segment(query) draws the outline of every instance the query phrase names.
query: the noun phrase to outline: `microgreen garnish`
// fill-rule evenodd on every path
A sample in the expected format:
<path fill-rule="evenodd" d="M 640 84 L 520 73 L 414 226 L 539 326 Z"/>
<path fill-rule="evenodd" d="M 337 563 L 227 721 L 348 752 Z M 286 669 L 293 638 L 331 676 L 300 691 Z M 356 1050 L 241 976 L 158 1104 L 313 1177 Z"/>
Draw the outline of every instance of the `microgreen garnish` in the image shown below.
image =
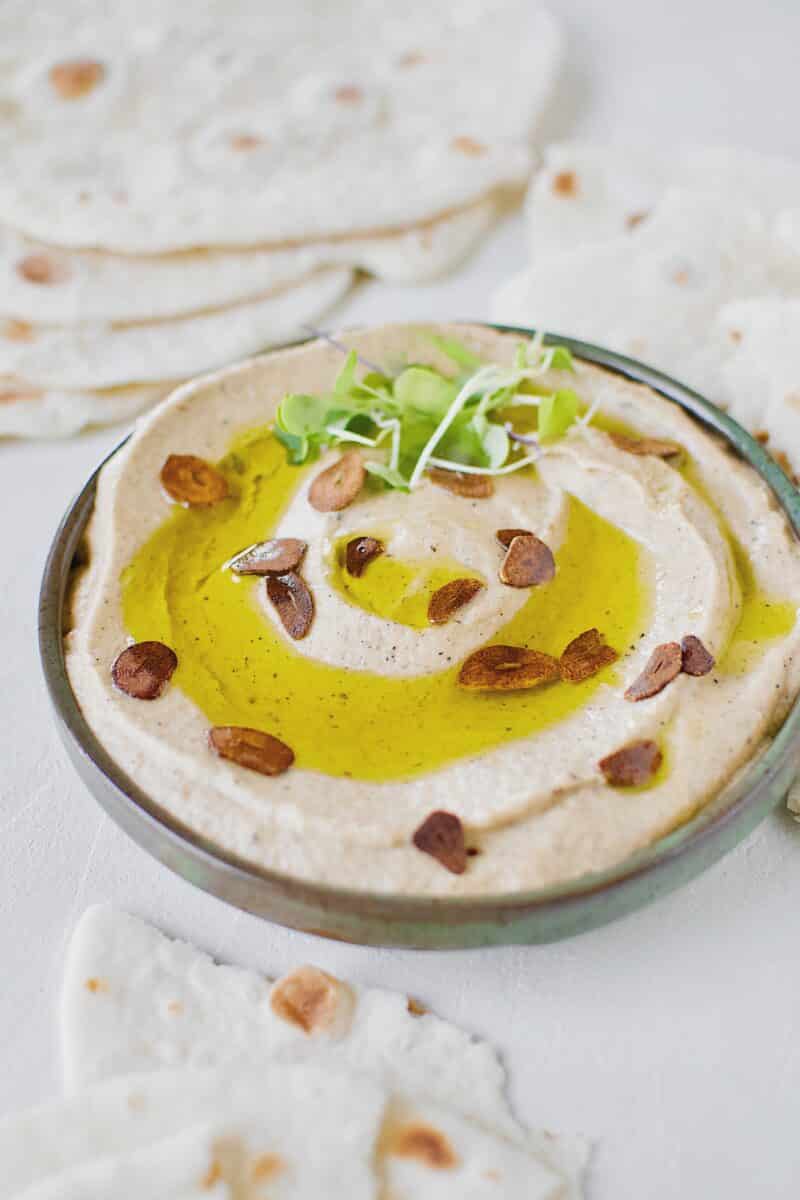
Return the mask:
<path fill-rule="evenodd" d="M 480 357 L 456 339 L 448 338 L 439 335 L 431 334 L 429 340 L 449 358 L 465 370 L 473 371 L 483 363 Z"/>
<path fill-rule="evenodd" d="M 457 373 L 451 378 L 428 365 L 413 362 L 392 377 L 327 336 L 319 333 L 347 355 L 330 392 L 319 396 L 288 393 L 279 406 L 274 434 L 286 447 L 290 463 L 299 464 L 313 458 L 324 448 L 350 442 L 374 452 L 363 460 L 368 473 L 392 489 L 412 490 L 429 468 L 440 468 L 465 474 L 500 475 L 515 472 L 538 460 L 542 443 L 564 436 L 584 408 L 579 397 L 570 387 L 547 391 L 542 378 L 550 371 L 574 371 L 571 354 L 565 346 L 546 346 L 541 333 L 519 346 L 511 367 L 482 361 L 475 352 L 455 339 L 431 335 L 430 340 L 457 366 Z M 535 436 L 514 429 L 514 407 L 538 408 L 538 428 Z M 368 369 L 359 377 L 359 367 Z"/>
<path fill-rule="evenodd" d="M 563 435 L 574 422 L 580 410 L 581 404 L 580 399 L 575 392 L 570 389 L 561 389 L 554 394 L 542 397 L 539 407 L 538 416 L 538 432 L 540 440 L 551 440 Z"/>
<path fill-rule="evenodd" d="M 504 426 L 509 437 L 513 441 L 523 444 L 535 446 L 539 444 L 537 437 L 533 435 L 520 433 L 513 428 L 513 424 L 509 421 L 505 421 Z"/>
<path fill-rule="evenodd" d="M 366 461 L 365 466 L 368 474 L 381 479 L 391 488 L 403 491 L 408 491 L 409 487 L 407 482 L 397 470 L 386 464 L 378 461 Z"/>

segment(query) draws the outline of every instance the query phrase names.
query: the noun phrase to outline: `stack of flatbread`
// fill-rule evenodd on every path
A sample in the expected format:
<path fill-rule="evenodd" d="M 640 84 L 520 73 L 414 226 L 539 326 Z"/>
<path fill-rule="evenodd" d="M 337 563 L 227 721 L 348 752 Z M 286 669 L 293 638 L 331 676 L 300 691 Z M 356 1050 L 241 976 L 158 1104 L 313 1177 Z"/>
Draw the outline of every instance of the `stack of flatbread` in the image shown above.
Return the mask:
<path fill-rule="evenodd" d="M 552 146 L 527 198 L 530 266 L 496 293 L 492 308 L 495 320 L 531 324 L 598 343 L 647 362 L 701 391 L 760 437 L 790 473 L 800 473 L 800 209 L 800 164 L 732 150 L 638 151 L 571 145 Z"/>
<path fill-rule="evenodd" d="M 508 191 L 523 185 L 531 168 L 531 134 L 551 90 L 560 57 L 560 36 L 548 14 L 531 0 L 408 0 L 394 8 L 379 0 L 140 0 L 135 4 L 97 0 L 63 0 L 47 6 L 4 0 L 0 16 L 0 433 L 65 434 L 88 424 L 120 420 L 150 404 L 179 380 L 294 338 L 344 294 L 358 269 L 395 281 L 423 281 L 458 262 L 489 226 Z"/>
<path fill-rule="evenodd" d="M 62 1032 L 67 1098 L 0 1122 L 0 1200 L 202 1200 L 288 1200 L 335 1196 L 355 1200 L 483 1200 L 579 1200 L 587 1146 L 580 1140 L 525 1130 L 513 1117 L 504 1095 L 504 1071 L 491 1047 L 443 1021 L 398 993 L 349 985 L 313 967 L 301 967 L 273 983 L 251 971 L 218 965 L 188 944 L 172 941 L 141 921 L 106 907 L 89 909 L 78 926 L 68 954 L 62 1004 Z"/>

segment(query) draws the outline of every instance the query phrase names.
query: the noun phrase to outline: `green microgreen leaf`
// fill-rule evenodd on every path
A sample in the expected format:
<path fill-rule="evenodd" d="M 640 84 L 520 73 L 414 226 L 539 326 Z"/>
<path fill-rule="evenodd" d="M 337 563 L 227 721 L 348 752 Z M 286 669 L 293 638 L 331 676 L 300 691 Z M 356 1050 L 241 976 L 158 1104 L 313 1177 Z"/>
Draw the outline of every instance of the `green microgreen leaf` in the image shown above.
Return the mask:
<path fill-rule="evenodd" d="M 402 372 L 394 383 L 394 398 L 402 408 L 412 408 L 419 412 L 428 414 L 440 420 L 452 402 L 458 390 L 457 384 L 445 378 L 431 368 L 418 366 L 411 366 Z"/>
<path fill-rule="evenodd" d="M 509 454 L 510 444 L 507 432 L 503 426 L 493 423 L 489 423 L 482 440 L 482 444 L 488 467 L 493 468 L 498 468 L 505 462 Z"/>
<path fill-rule="evenodd" d="M 334 383 L 334 393 L 337 395 L 345 395 L 351 392 L 356 384 L 356 370 L 358 362 L 358 357 L 355 351 L 351 350 L 348 354 L 344 365 L 338 375 Z"/>
<path fill-rule="evenodd" d="M 480 443 L 480 455 L 473 460 L 493 469 L 502 465 L 508 456 L 510 448 L 510 443 L 508 435 L 503 425 L 488 420 L 479 407 L 472 414 L 469 421 L 470 426 L 474 431 Z"/>
<path fill-rule="evenodd" d="M 289 433 L 276 424 L 273 430 L 274 435 L 279 442 L 287 448 L 287 459 L 291 465 L 300 465 L 308 459 L 310 452 L 310 444 L 308 438 Z"/>
<path fill-rule="evenodd" d="M 549 370 L 574 370 L 571 352 L 562 345 L 544 347 L 541 333 L 517 347 L 512 366 L 485 363 L 459 340 L 430 334 L 431 341 L 462 369 L 455 380 L 420 362 L 408 366 L 394 379 L 374 368 L 360 380 L 356 379 L 358 356 L 350 350 L 329 394 L 321 396 L 289 393 L 278 408 L 275 435 L 287 449 L 289 462 L 303 464 L 323 446 L 352 442 L 382 451 L 384 460 L 365 463 L 367 471 L 390 487 L 411 490 L 422 476 L 428 463 L 502 475 L 522 468 L 539 453 L 521 457 L 503 425 L 503 416 L 526 408 L 536 413 L 538 441 L 549 441 L 564 435 L 583 408 L 578 395 L 568 387 L 545 395 L 541 377 Z"/>
<path fill-rule="evenodd" d="M 574 363 L 572 355 L 568 348 L 562 345 L 557 345 L 548 349 L 551 353 L 550 365 L 551 369 L 560 370 L 565 370 L 575 372 Z"/>
<path fill-rule="evenodd" d="M 432 334 L 428 336 L 432 343 L 454 362 L 465 370 L 472 372 L 482 365 L 483 360 L 459 340 Z"/>
<path fill-rule="evenodd" d="M 414 410 L 406 410 L 401 417 L 398 462 L 400 473 L 409 478 L 419 457 L 435 430 L 437 424 L 436 419 L 426 414 L 419 413 Z"/>
<path fill-rule="evenodd" d="M 284 432 L 300 437 L 305 437 L 311 434 L 321 432 L 324 428 L 328 406 L 327 400 L 322 397 L 304 394 L 290 393 L 285 396 L 278 409 L 278 425 Z"/>
<path fill-rule="evenodd" d="M 344 426 L 357 415 L 350 408 L 336 407 L 328 410 L 325 416 L 324 421 L 325 426 L 338 425 Z"/>
<path fill-rule="evenodd" d="M 372 460 L 363 463 L 368 474 L 382 480 L 389 488 L 409 492 L 408 481 L 403 477 L 399 471 L 391 467 L 387 464 Z"/>
<path fill-rule="evenodd" d="M 575 392 L 570 389 L 562 389 L 552 395 L 543 397 L 539 403 L 538 420 L 538 435 L 540 440 L 544 441 L 563 436 L 576 419 L 581 407 L 580 399 Z"/>
<path fill-rule="evenodd" d="M 377 433 L 375 422 L 368 412 L 360 410 L 353 411 L 345 408 L 337 408 L 329 411 L 325 418 L 325 429 L 329 434 L 332 428 L 354 433 L 364 437 L 374 438 Z"/>
<path fill-rule="evenodd" d="M 387 376 L 373 371 L 367 373 L 360 382 L 360 386 L 371 391 L 389 391 L 391 384 L 391 379 Z"/>
<path fill-rule="evenodd" d="M 358 412 L 351 415 L 346 422 L 346 428 L 351 432 L 367 437 L 375 437 L 377 433 L 377 429 L 373 420 L 367 413 L 362 412 Z"/>
<path fill-rule="evenodd" d="M 476 411 L 481 414 L 486 414 L 494 411 L 507 405 L 515 393 L 516 389 L 512 386 L 507 386 L 492 390 L 488 390 L 478 402 Z"/>
<path fill-rule="evenodd" d="M 472 413 L 463 411 L 456 416 L 435 446 L 433 452 L 437 458 L 449 459 L 455 463 L 482 466 L 488 465 L 483 443 L 484 430 L 480 426 L 476 430 Z"/>

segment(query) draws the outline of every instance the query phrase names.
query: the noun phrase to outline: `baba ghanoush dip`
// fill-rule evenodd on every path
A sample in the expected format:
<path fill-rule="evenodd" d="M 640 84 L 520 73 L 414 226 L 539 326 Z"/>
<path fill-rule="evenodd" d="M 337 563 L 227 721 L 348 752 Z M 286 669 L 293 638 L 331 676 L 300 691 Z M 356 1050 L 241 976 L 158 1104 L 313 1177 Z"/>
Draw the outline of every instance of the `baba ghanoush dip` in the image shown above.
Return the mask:
<path fill-rule="evenodd" d="M 611 866 L 685 822 L 770 741 L 800 687 L 800 552 L 784 516 L 758 476 L 697 423 L 652 390 L 572 358 L 565 347 L 479 327 L 389 325 L 270 354 L 182 387 L 150 414 L 101 472 L 83 565 L 75 581 L 65 650 L 69 679 L 88 722 L 122 770 L 180 823 L 242 859 L 307 880 L 380 892 L 453 895 L 509 892 L 553 884 Z"/>

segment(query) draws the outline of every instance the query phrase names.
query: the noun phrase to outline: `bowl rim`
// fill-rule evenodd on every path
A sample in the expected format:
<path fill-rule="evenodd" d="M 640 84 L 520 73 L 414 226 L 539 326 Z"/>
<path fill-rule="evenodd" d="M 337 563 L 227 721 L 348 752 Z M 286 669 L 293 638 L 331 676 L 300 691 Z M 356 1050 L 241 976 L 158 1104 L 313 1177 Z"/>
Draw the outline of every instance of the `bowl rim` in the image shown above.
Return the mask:
<path fill-rule="evenodd" d="M 513 941 L 512 924 L 520 917 L 542 919 L 633 888 L 640 899 L 633 903 L 611 903 L 619 911 L 595 920 L 567 919 L 568 933 L 602 922 L 642 904 L 704 869 L 745 836 L 785 794 L 774 786 L 800 767 L 800 695 L 794 702 L 769 746 L 688 821 L 612 867 L 544 888 L 456 897 L 365 891 L 320 883 L 258 866 L 215 845 L 167 812 L 117 765 L 83 716 L 69 682 L 64 659 L 63 630 L 64 606 L 74 559 L 93 508 L 98 474 L 129 440 L 129 433 L 102 460 L 69 506 L 54 537 L 44 569 L 39 598 L 39 650 L 45 682 L 61 734 L 72 759 L 96 799 L 132 837 L 165 861 L 177 850 L 179 865 L 169 864 L 224 899 L 254 887 L 269 889 L 258 903 L 238 905 L 271 917 L 269 896 L 284 896 L 320 913 L 369 917 L 403 927 L 435 918 L 456 926 L 487 923 L 509 934 L 490 940 Z M 677 380 L 636 360 L 576 338 L 546 330 L 545 340 L 567 346 L 575 357 L 653 389 L 716 434 L 767 483 L 795 534 L 800 538 L 800 493 L 761 444 L 723 411 Z M 531 337 L 535 329 L 512 325 L 464 320 L 447 323 L 477 325 L 503 332 Z M 669 875 L 677 859 L 695 860 L 680 877 L 670 881 Z M 416 945 L 403 935 L 373 944 Z M 98 789 L 86 774 L 103 776 L 111 789 Z M 186 863 L 194 862 L 208 878 L 196 879 Z M 322 927 L 312 931 L 334 937 L 340 936 Z M 311 336 L 291 344 L 302 345 L 316 340 Z M 448 945 L 477 944 L 449 939 Z M 154 847 L 164 838 L 163 854 Z"/>

